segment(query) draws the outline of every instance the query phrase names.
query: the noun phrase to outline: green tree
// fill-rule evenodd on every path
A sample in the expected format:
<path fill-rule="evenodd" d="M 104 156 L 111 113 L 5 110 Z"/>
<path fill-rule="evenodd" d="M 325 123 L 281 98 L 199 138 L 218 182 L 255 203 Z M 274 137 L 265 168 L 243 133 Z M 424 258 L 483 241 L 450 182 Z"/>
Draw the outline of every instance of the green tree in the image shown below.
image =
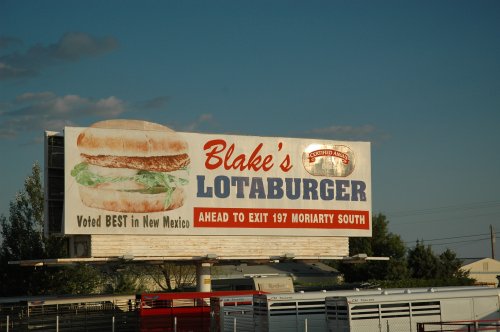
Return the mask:
<path fill-rule="evenodd" d="M 147 287 L 144 285 L 143 278 L 145 274 L 145 270 L 143 265 L 129 264 L 124 261 L 114 264 L 108 264 L 105 270 L 105 293 L 122 294 L 141 293 L 139 292 L 147 291 Z"/>
<path fill-rule="evenodd" d="M 77 264 L 70 266 L 56 269 L 52 268 L 54 280 L 58 282 L 52 284 L 61 285 L 53 289 L 53 293 L 66 294 L 94 294 L 99 293 L 103 286 L 103 277 L 101 272 L 95 266 L 84 264 Z"/>
<path fill-rule="evenodd" d="M 379 287 L 387 288 L 390 287 L 430 287 L 453 286 L 461 286 L 474 284 L 474 280 L 470 278 L 468 272 L 460 271 L 461 263 L 454 252 L 448 249 L 437 257 L 430 246 L 426 246 L 421 242 L 417 241 L 416 246 L 408 251 L 408 263 L 411 274 L 410 278 L 391 281 L 387 280 L 378 282 Z"/>
<path fill-rule="evenodd" d="M 395 279 L 407 277 L 408 273 L 405 256 L 406 252 L 406 248 L 400 236 L 389 232 L 388 227 L 389 222 L 384 214 L 377 214 L 372 219 L 372 237 L 356 238 L 350 238 L 349 243 L 349 250 L 350 256 L 363 253 L 369 256 L 389 257 L 389 261 L 371 261 L 361 264 L 353 264 L 341 263 L 338 267 L 347 282 L 354 282 L 367 281 L 371 279 Z"/>
<path fill-rule="evenodd" d="M 0 216 L 1 233 L 3 238 L 1 256 L 9 260 L 24 260 L 36 258 L 42 258 L 44 255 L 43 232 L 43 194 L 41 190 L 40 177 L 40 167 L 38 163 L 35 163 L 32 169 L 32 174 L 26 178 L 24 186 L 24 191 L 17 194 L 15 200 L 10 202 L 9 215 L 8 220 L 4 215 Z"/>
<path fill-rule="evenodd" d="M 77 293 L 86 292 L 95 286 L 95 280 L 99 274 L 91 268 L 79 266 L 69 267 L 26 267 L 15 264 L 9 264 L 10 261 L 18 261 L 37 260 L 49 258 L 58 258 L 67 256 L 65 238 L 52 236 L 44 238 L 44 197 L 41 179 L 41 169 L 39 163 L 34 163 L 31 174 L 25 179 L 23 188 L 10 203 L 9 214 L 8 218 L 3 215 L 0 216 L 0 234 L 2 238 L 0 250 L 0 296 L 28 295 L 62 293 Z"/>
<path fill-rule="evenodd" d="M 462 265 L 462 261 L 456 257 L 456 253 L 449 249 L 445 249 L 447 250 L 439 255 L 439 262 L 440 262 L 438 270 L 438 277 L 443 279 L 460 278 L 469 278 L 469 273 L 460 269 Z"/>
<path fill-rule="evenodd" d="M 166 291 L 171 291 L 175 289 L 181 289 L 185 287 L 188 287 L 194 284 L 196 280 L 196 267 L 191 264 L 180 264 L 172 262 L 163 262 L 162 264 L 156 265 L 149 265 L 145 267 L 145 273 L 154 281 L 157 286 Z"/>
<path fill-rule="evenodd" d="M 41 188 L 40 176 L 41 170 L 39 164 L 35 163 L 32 168 L 32 174 L 27 177 L 24 184 L 24 190 L 18 193 L 13 201 L 10 202 L 9 213 L 8 219 L 3 215 L 0 216 L 0 220 L 2 243 L 0 254 L 1 273 L 0 276 L 0 294 L 4 295 L 31 294 L 39 292 L 42 286 L 39 281 L 45 279 L 43 269 L 36 270 L 28 269 L 15 265 L 8 264 L 9 261 L 29 260 L 36 258 L 45 258 L 43 235 L 43 192 Z"/>
<path fill-rule="evenodd" d="M 431 287 L 459 285 L 471 285 L 474 280 L 468 277 L 468 273 L 460 270 L 461 262 L 453 251 L 448 249 L 437 257 L 430 246 L 426 246 L 418 240 L 416 246 L 410 249 L 406 248 L 400 236 L 389 232 L 388 227 L 389 222 L 383 214 L 373 216 L 372 223 L 372 238 L 349 238 L 349 244 L 350 256 L 363 253 L 372 256 L 389 257 L 389 261 L 370 261 L 360 264 L 339 263 L 336 267 L 344 276 L 345 281 L 349 283 L 367 282 L 378 287 Z"/>
<path fill-rule="evenodd" d="M 426 246 L 421 242 L 417 240 L 416 246 L 408 251 L 408 263 L 410 270 L 412 278 L 423 279 L 432 279 L 438 277 L 439 263 L 439 259 L 435 255 L 430 246 Z"/>

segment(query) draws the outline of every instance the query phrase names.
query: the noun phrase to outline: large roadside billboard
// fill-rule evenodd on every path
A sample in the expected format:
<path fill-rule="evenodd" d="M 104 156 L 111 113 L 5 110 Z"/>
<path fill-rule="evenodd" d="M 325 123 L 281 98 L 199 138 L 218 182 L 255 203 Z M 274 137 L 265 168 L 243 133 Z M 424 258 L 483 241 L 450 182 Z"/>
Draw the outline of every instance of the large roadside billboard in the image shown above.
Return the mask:
<path fill-rule="evenodd" d="M 176 132 L 160 125 L 135 120 L 109 120 L 86 128 L 66 127 L 64 131 L 65 165 L 64 234 L 195 235 L 242 235 L 331 236 L 371 236 L 371 166 L 370 143 L 311 139 L 208 134 Z"/>

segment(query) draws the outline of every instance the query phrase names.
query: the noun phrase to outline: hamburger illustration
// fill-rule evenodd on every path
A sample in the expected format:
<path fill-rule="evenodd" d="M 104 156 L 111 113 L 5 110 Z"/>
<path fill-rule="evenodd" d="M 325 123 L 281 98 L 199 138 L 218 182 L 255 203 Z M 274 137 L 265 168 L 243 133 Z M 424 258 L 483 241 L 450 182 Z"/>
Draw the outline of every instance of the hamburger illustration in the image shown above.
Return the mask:
<path fill-rule="evenodd" d="M 77 146 L 80 152 L 82 162 L 76 165 L 71 172 L 79 186 L 80 197 L 83 204 L 90 207 L 112 211 L 142 213 L 166 211 L 178 208 L 183 205 L 185 197 L 183 186 L 188 183 L 188 167 L 190 163 L 188 152 L 188 144 L 175 132 L 169 128 L 155 123 L 137 120 L 106 120 L 94 124 L 80 133 L 77 139 Z"/>

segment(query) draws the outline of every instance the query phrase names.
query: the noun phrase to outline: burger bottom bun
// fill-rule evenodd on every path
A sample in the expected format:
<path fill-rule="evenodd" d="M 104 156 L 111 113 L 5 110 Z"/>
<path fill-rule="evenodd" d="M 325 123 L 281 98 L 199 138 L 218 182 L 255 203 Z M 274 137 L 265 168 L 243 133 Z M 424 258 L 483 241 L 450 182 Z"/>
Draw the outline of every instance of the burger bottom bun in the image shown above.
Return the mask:
<path fill-rule="evenodd" d="M 83 204 L 89 207 L 105 210 L 119 212 L 143 213 L 158 212 L 176 209 L 182 206 L 184 202 L 185 194 L 183 188 L 175 188 L 171 195 L 170 204 L 166 207 L 167 193 L 151 194 L 146 194 L 135 192 L 120 191 L 102 188 L 91 187 L 79 185 L 79 191 L 81 200 Z"/>

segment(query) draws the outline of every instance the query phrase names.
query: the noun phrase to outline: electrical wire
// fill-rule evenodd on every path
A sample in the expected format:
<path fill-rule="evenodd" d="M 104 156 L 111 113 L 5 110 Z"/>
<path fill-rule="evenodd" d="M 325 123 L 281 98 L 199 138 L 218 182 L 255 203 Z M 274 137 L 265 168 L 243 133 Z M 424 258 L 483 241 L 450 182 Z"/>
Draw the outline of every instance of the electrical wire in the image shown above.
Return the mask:
<path fill-rule="evenodd" d="M 487 238 L 482 238 L 478 239 L 470 240 L 457 241 L 440 243 L 433 243 L 429 245 L 433 246 L 439 246 L 446 245 L 463 243 L 478 242 L 483 241 L 490 240 L 490 237 L 485 237 Z M 425 241 L 423 241 L 421 242 L 425 244 Z"/>
<path fill-rule="evenodd" d="M 391 227 L 394 226 L 400 226 L 418 223 L 427 223 L 434 222 L 432 223 L 443 222 L 454 222 L 459 219 L 461 220 L 464 219 L 468 219 L 487 216 L 498 215 L 498 212 L 495 212 L 491 213 L 480 214 L 468 215 L 462 215 L 455 217 L 442 218 L 426 220 L 419 220 L 407 221 L 399 222 L 401 221 L 391 222 Z"/>
<path fill-rule="evenodd" d="M 488 212 L 492 209 L 497 210 L 500 205 L 500 201 L 485 201 L 467 204 L 455 205 L 422 209 L 399 211 L 386 214 L 388 219 L 392 221 L 390 224 L 391 228 L 396 226 L 402 226 L 411 224 L 451 222 L 456 222 L 465 219 L 476 219 L 479 217 L 485 217 L 499 214 L 496 212 Z M 452 248 L 468 246 L 486 241 L 491 240 L 491 233 L 483 233 L 477 234 L 445 237 L 429 239 L 420 239 L 421 243 L 435 247 L 444 246 L 448 246 Z M 415 218 L 421 220 L 410 220 L 404 221 L 405 218 L 417 217 L 427 215 L 434 215 L 439 218 L 433 218 L 430 220 L 426 218 Z M 415 244 L 417 241 L 408 241 L 403 243 L 410 247 L 414 247 L 409 244 Z M 483 209 L 482 213 L 477 213 L 476 209 Z M 495 233 L 494 237 L 497 239 L 498 237 Z M 448 240 L 458 240 L 456 241 L 446 241 Z"/>
<path fill-rule="evenodd" d="M 454 239 L 458 239 L 472 237 L 483 236 L 490 235 L 490 233 L 482 233 L 484 234 L 467 235 L 450 237 L 440 238 L 424 240 L 421 241 L 424 242 L 428 242 L 437 241 Z M 408 241 L 410 242 L 404 242 L 406 243 L 410 243 L 414 241 Z M 471 241 L 473 241 L 472 239 Z"/>
<path fill-rule="evenodd" d="M 461 241 L 448 242 L 442 243 L 437 243 L 431 245 L 433 246 L 439 246 L 453 244 L 465 243 L 474 242 L 480 242 L 490 240 L 490 237 L 485 237 L 487 238 L 483 238 L 472 240 L 465 241 L 467 240 Z"/>
<path fill-rule="evenodd" d="M 461 211 L 472 210 L 480 208 L 487 208 L 500 206 L 500 201 L 486 201 L 484 202 L 479 202 L 467 204 L 453 205 L 423 209 L 410 210 L 404 211 L 398 211 L 387 213 L 388 217 L 398 217 L 398 218 L 414 216 L 430 214 L 440 213 Z"/>

